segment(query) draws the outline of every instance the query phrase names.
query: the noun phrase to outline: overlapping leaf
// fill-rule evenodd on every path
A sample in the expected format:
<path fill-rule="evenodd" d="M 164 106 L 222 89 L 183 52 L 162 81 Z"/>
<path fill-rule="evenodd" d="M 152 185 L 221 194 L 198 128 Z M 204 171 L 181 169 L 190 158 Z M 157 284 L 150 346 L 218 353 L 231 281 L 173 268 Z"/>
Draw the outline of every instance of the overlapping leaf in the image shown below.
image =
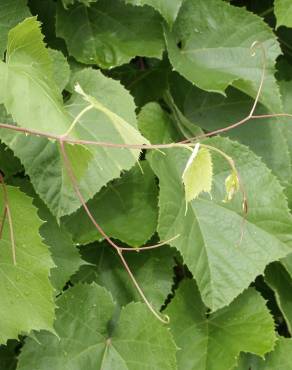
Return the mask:
<path fill-rule="evenodd" d="M 2 60 L 4 52 L 6 48 L 6 41 L 9 30 L 25 18 L 31 16 L 28 7 L 26 6 L 27 0 L 1 0 L 0 7 L 0 55 Z"/>
<path fill-rule="evenodd" d="M 207 317 L 207 312 L 206 308 L 201 300 L 198 290 L 194 282 L 189 280 L 182 283 L 168 307 L 166 312 L 170 317 L 170 327 L 175 340 L 180 349 L 177 354 L 178 366 L 178 370 L 222 370 L 233 369 L 237 362 L 240 351 L 255 353 L 262 356 L 273 349 L 276 339 L 273 319 L 266 308 L 264 299 L 255 291 L 250 289 L 241 295 L 229 306 Z"/>
<path fill-rule="evenodd" d="M 9 44 L 13 42 L 14 53 L 10 47 L 7 57 L 7 64 L 2 63 L 0 69 L 7 78 L 6 82 L 14 83 L 15 91 L 7 87 L 4 102 L 17 124 L 49 133 L 61 134 L 66 132 L 76 116 L 89 104 L 77 92 L 73 95 L 66 108 L 62 103 L 60 93 L 54 83 L 49 77 L 52 66 L 48 53 L 43 44 L 38 23 L 31 17 L 11 31 Z M 117 143 L 127 143 L 134 141 L 139 144 L 147 142 L 136 129 L 135 105 L 132 98 L 124 88 L 117 82 L 103 76 L 100 72 L 88 69 L 74 76 L 86 93 L 94 97 L 99 103 L 99 109 L 93 110 L 82 117 L 70 135 L 79 138 Z M 80 203 L 75 194 L 62 160 L 58 144 L 43 138 L 29 137 L 19 134 L 3 131 L 1 138 L 15 153 L 20 159 L 38 194 L 57 217 L 71 213 L 79 207 Z M 66 150 L 70 159 L 81 190 L 87 201 L 103 186 L 109 181 L 119 176 L 121 171 L 131 168 L 139 157 L 139 150 L 123 150 L 112 148 L 93 147 L 88 149 L 81 146 L 67 146 Z M 125 135 L 123 124 L 132 130 L 131 138 Z M 25 41 L 25 48 L 20 47 Z"/>
<path fill-rule="evenodd" d="M 290 1 L 288 0 L 275 0 L 274 6 L 276 19 L 277 19 L 277 27 L 281 26 L 292 27 L 292 5 Z"/>
<path fill-rule="evenodd" d="M 180 237 L 169 243 L 180 251 L 187 265 L 196 278 L 204 303 L 213 310 L 217 309 L 228 304 L 251 283 L 256 276 L 262 273 L 266 265 L 273 260 L 277 260 L 291 252 L 292 232 L 291 218 L 282 189 L 277 180 L 257 157 L 245 147 L 225 139 L 219 138 L 208 141 L 208 145 L 213 145 L 232 157 L 235 162 L 248 198 L 248 212 L 246 216 L 242 212 L 242 194 L 238 193 L 230 203 L 221 202 L 225 197 L 225 179 L 230 173 L 230 168 L 224 159 L 214 156 L 214 167 L 212 202 L 208 196 L 202 196 L 189 203 L 187 214 L 185 216 L 184 193 L 181 176 L 189 155 L 185 149 L 176 149 L 168 150 L 165 156 L 159 153 L 153 153 L 149 157 L 150 163 L 160 182 L 160 192 L 159 205 L 160 209 L 158 231 L 161 239 L 168 239 L 180 233 Z"/>
<path fill-rule="evenodd" d="M 107 243 L 99 244 L 95 243 L 81 248 L 82 258 L 90 265 L 82 266 L 80 269 L 73 277 L 71 281 L 75 284 L 79 282 L 88 283 L 95 282 L 109 290 L 116 301 L 121 307 L 133 301 L 141 301 L 141 298 L 121 263 L 120 259 L 115 251 Z M 146 251 L 138 253 L 132 252 L 125 254 L 125 258 L 130 268 L 151 304 L 158 310 L 162 307 L 171 291 L 173 280 L 174 257 L 175 251 L 166 246 L 159 249 Z"/>
<path fill-rule="evenodd" d="M 158 191 L 153 172 L 147 163 L 141 162 L 141 168 L 137 165 L 131 170 L 99 192 L 93 199 L 88 202 L 88 206 L 97 221 L 109 236 L 121 240 L 129 245 L 139 247 L 149 240 L 156 230 L 158 213 L 157 204 Z M 82 244 L 87 244 L 102 238 L 82 208 L 72 215 L 62 220 L 72 235 L 75 241 Z"/>
<path fill-rule="evenodd" d="M 123 1 L 117 0 L 101 0 L 92 4 L 89 8 L 84 5 L 80 4 L 73 6 L 66 10 L 60 5 L 57 9 L 57 16 L 56 25 L 57 35 L 65 39 L 70 55 L 80 62 L 87 64 L 96 64 L 103 68 L 111 68 L 128 62 L 135 56 L 161 57 L 164 48 L 162 28 L 160 16 L 151 8 L 137 7 L 130 5 L 126 5 Z"/>
<path fill-rule="evenodd" d="M 254 97 L 259 87 L 263 68 L 263 58 L 266 58 L 265 63 L 267 68 L 265 78 L 265 86 L 260 99 L 271 111 L 279 111 L 281 107 L 280 96 L 274 75 L 274 68 L 275 60 L 280 53 L 280 49 L 275 36 L 270 28 L 266 25 L 262 19 L 242 8 L 235 7 L 220 0 L 185 0 L 182 6 L 172 31 L 166 29 L 166 41 L 170 60 L 177 71 L 200 88 L 209 91 L 223 93 L 230 84 Z M 251 51 L 251 47 L 255 41 L 259 42 L 265 50 L 266 57 L 263 57 L 263 52 L 258 48 Z M 256 55 L 252 56 L 254 50 Z"/>
<path fill-rule="evenodd" d="M 6 219 L 0 243 L 0 294 L 1 298 L 0 309 L 1 320 L 0 327 L 0 343 L 5 343 L 8 339 L 17 338 L 20 334 L 29 332 L 32 330 L 38 330 L 43 329 L 53 331 L 53 326 L 54 314 L 53 289 L 49 280 L 50 269 L 54 266 L 52 259 L 48 250 L 41 240 L 39 233 L 41 222 L 37 215 L 37 211 L 32 205 L 32 200 L 15 188 L 8 186 L 8 196 L 11 212 L 15 243 L 16 261 L 16 265 L 13 264 L 12 249 L 8 220 Z M 4 207 L 3 196 L 1 194 L 1 214 L 3 214 Z"/>
<path fill-rule="evenodd" d="M 57 319 L 55 324 L 55 328 L 59 338 L 48 333 L 44 332 L 36 335 L 37 343 L 32 339 L 27 340 L 20 356 L 18 370 L 26 370 L 39 367 L 43 370 L 51 369 L 58 370 L 77 370 L 84 369 L 88 370 L 105 369 L 138 370 L 148 370 L 152 369 L 171 370 L 176 369 L 175 356 L 176 348 L 168 329 L 155 319 L 142 303 L 132 303 L 123 308 L 118 319 L 109 326 L 114 314 L 115 305 L 109 293 L 94 283 L 93 285 L 78 285 L 72 288 L 62 295 L 58 301 Z"/>
<path fill-rule="evenodd" d="M 161 14 L 170 25 L 172 25 L 176 18 L 178 14 L 180 8 L 182 4 L 183 0 L 171 0 L 173 1 L 165 0 L 126 0 L 126 3 L 132 4 L 138 6 L 142 6 L 147 5 L 151 6 L 161 13 Z"/>

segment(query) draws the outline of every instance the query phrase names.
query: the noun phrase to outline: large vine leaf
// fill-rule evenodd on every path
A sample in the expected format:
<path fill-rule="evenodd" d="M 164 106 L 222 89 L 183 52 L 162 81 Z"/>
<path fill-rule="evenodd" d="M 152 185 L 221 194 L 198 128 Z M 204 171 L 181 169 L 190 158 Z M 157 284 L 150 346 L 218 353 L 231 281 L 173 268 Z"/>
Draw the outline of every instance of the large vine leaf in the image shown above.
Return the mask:
<path fill-rule="evenodd" d="M 213 164 L 214 172 L 213 179 L 212 200 L 207 196 L 202 196 L 189 203 L 187 215 L 185 215 L 184 199 L 185 195 L 181 179 L 182 173 L 189 156 L 189 151 L 182 149 L 176 149 L 168 150 L 165 156 L 159 153 L 152 153 L 149 157 L 150 163 L 160 182 L 160 187 L 158 232 L 162 240 L 181 234 L 179 238 L 173 240 L 170 244 L 179 250 L 190 270 L 196 278 L 204 303 L 213 310 L 217 309 L 228 304 L 260 274 L 268 263 L 285 256 L 291 251 L 292 231 L 292 221 L 284 194 L 281 187 L 276 179 L 259 159 L 245 147 L 229 140 L 221 138 L 214 138 L 207 143 L 218 148 L 233 158 L 235 162 L 248 198 L 248 215 L 242 215 L 242 194 L 238 193 L 232 201 L 226 204 L 222 202 L 225 196 L 225 179 L 230 173 L 229 164 L 221 157 L 213 156 Z"/>
<path fill-rule="evenodd" d="M 38 217 L 35 209 L 32 205 L 31 199 L 14 187 L 7 187 L 8 198 L 11 211 L 15 242 L 16 258 L 16 265 L 13 264 L 9 225 L 7 219 L 4 225 L 3 233 L 0 242 L 0 272 L 1 276 L 0 285 L 1 304 L 0 305 L 0 343 L 5 343 L 8 339 L 17 338 L 19 334 L 42 329 L 53 331 L 54 310 L 53 295 L 53 288 L 50 283 L 49 278 L 49 274 L 50 270 L 54 265 L 48 250 L 42 242 L 39 233 L 39 229 L 42 223 Z M 3 196 L 1 194 L 1 214 L 3 214 L 4 207 Z"/>
<path fill-rule="evenodd" d="M 151 6 L 159 12 L 161 13 L 161 14 L 170 25 L 172 25 L 176 18 L 178 14 L 180 8 L 182 4 L 183 0 L 171 0 L 173 1 L 165 0 L 126 0 L 126 3 L 132 4 L 138 6 L 142 6 L 147 5 Z"/>
<path fill-rule="evenodd" d="M 280 26 L 292 27 L 292 5 L 290 1 L 288 0 L 275 0 L 274 5 L 274 10 L 277 21 L 277 28 Z"/>
<path fill-rule="evenodd" d="M 209 93 L 198 88 L 177 74 L 173 74 L 170 80 L 170 90 L 174 100 L 187 119 L 207 131 L 211 131 L 226 127 L 241 120 L 248 115 L 253 104 L 253 99 L 247 95 L 231 87 L 226 90 L 226 97 L 215 93 Z M 292 180 L 291 150 L 292 146 L 288 145 L 290 138 L 290 134 L 283 132 L 284 127 L 291 128 L 291 124 L 283 125 L 284 119 L 269 118 L 262 120 L 250 121 L 241 126 L 224 133 L 232 139 L 239 141 L 259 155 L 278 178 L 285 187 L 289 187 Z M 268 114 L 267 110 L 259 103 L 255 114 Z M 282 97 L 284 93 L 281 87 L 281 91 Z M 291 100 L 287 99 L 287 106 Z"/>
<path fill-rule="evenodd" d="M 73 6 L 66 10 L 60 5 L 57 8 L 56 28 L 57 36 L 64 38 L 66 42 L 70 55 L 80 62 L 87 64 L 96 64 L 103 68 L 111 68 L 128 62 L 136 55 L 161 58 L 164 47 L 161 20 L 159 16 L 152 8 L 140 8 L 125 4 L 119 0 L 101 0 L 92 4 L 89 8 L 81 4 Z"/>
<path fill-rule="evenodd" d="M 251 46 L 255 41 L 261 42 L 266 51 L 266 65 L 265 86 L 260 99 L 272 112 L 281 110 L 280 94 L 273 74 L 275 61 L 280 52 L 279 46 L 275 36 L 272 31 L 261 18 L 247 11 L 243 8 L 238 8 L 220 0 L 185 0 L 182 6 L 172 31 L 166 29 L 165 33 L 169 57 L 175 69 L 186 78 L 202 89 L 209 91 L 223 93 L 230 84 L 254 97 L 259 87 L 263 66 L 263 56 L 261 50 L 256 50 L 256 55 L 252 56 Z"/>
<path fill-rule="evenodd" d="M 9 88 L 5 96 L 5 106 L 19 125 L 56 134 L 65 133 L 74 119 L 88 104 L 79 94 L 74 93 L 65 109 L 61 100 L 54 100 L 54 96 L 60 94 L 53 80 L 47 83 L 49 72 L 52 67 L 51 60 L 43 43 L 38 23 L 31 17 L 20 24 L 10 32 L 10 42 L 16 50 L 13 54 L 12 62 L 10 56 L 11 48 L 7 55 L 8 64 L 0 64 L 0 73 L 4 71 L 8 81 L 15 83 L 15 91 Z M 74 82 L 79 82 L 86 94 L 91 95 L 99 103 L 99 107 L 84 115 L 72 132 L 71 136 L 90 140 L 107 141 L 115 143 L 143 143 L 148 142 L 140 134 L 136 128 L 135 106 L 132 98 L 126 90 L 118 82 L 105 77 L 98 71 L 88 69 L 76 74 Z M 1 135 L 2 140 L 11 148 L 20 159 L 38 194 L 42 198 L 54 215 L 58 217 L 74 212 L 80 205 L 72 187 L 62 160 L 58 144 L 44 138 L 28 137 L 2 130 Z M 139 157 L 139 150 L 93 147 L 87 149 L 81 146 L 67 146 L 66 150 L 72 162 L 81 192 L 86 200 L 92 198 L 97 191 L 109 181 L 119 176 L 121 171 L 130 169 Z M 23 99 L 23 83 L 28 90 Z M 125 134 L 131 129 L 131 137 Z M 21 45 L 25 40 L 25 46 L 23 50 Z M 13 65 L 14 58 L 17 62 L 17 66 Z M 19 58 L 25 64 L 19 64 Z"/>
<path fill-rule="evenodd" d="M 157 204 L 157 200 L 158 192 L 154 174 L 146 161 L 140 163 L 141 168 L 137 165 L 131 170 L 118 179 L 109 184 L 98 193 L 93 199 L 88 202 L 88 206 L 95 218 L 104 230 L 109 236 L 121 240 L 129 245 L 139 247 L 149 240 L 156 230 L 158 213 Z M 102 238 L 102 237 L 82 208 L 74 214 L 63 219 L 64 224 L 73 236 L 74 241 L 81 244 L 87 244 Z"/>
<path fill-rule="evenodd" d="M 247 290 L 234 301 L 231 305 L 212 314 L 208 317 L 206 308 L 201 300 L 200 295 L 194 281 L 188 280 L 182 283 L 166 310 L 170 318 L 170 327 L 176 343 L 181 350 L 177 352 L 178 370 L 223 370 L 232 369 L 237 364 L 238 356 L 241 351 L 254 353 L 262 356 L 273 349 L 276 339 L 273 319 L 265 305 L 265 301 L 255 290 L 251 289 Z"/>
<path fill-rule="evenodd" d="M 263 359 L 253 355 L 242 355 L 239 362 L 239 366 L 234 369 L 235 370 L 292 370 L 292 365 L 291 358 L 290 354 L 292 349 L 292 340 L 290 339 L 281 337 L 278 341 L 276 345 L 275 350 L 270 353 Z"/>
<path fill-rule="evenodd" d="M 0 7 L 0 55 L 2 60 L 3 55 L 6 48 L 6 41 L 9 30 L 25 18 L 31 16 L 28 7 L 26 6 L 27 0 L 1 0 Z"/>
<path fill-rule="evenodd" d="M 88 283 L 95 282 L 110 291 L 117 303 L 121 306 L 123 306 L 132 301 L 141 301 L 141 297 L 134 286 L 122 264 L 117 254 L 109 244 L 105 242 L 101 244 L 93 244 L 85 246 L 80 249 L 83 258 L 88 264 L 81 267 L 71 280 L 73 284 L 79 282 Z M 129 266 L 148 299 L 155 308 L 159 310 L 165 302 L 167 297 L 171 293 L 171 289 L 173 282 L 173 277 L 174 259 L 175 251 L 165 246 L 159 249 L 146 251 L 139 253 L 132 252 L 125 254 L 125 258 Z"/>
<path fill-rule="evenodd" d="M 62 0 L 63 6 L 66 8 L 71 5 L 72 5 L 77 2 L 81 3 L 87 6 L 90 6 L 92 2 L 96 2 L 99 0 Z"/>
<path fill-rule="evenodd" d="M 30 370 L 35 368 L 61 370 L 77 370 L 84 369 L 88 370 L 105 369 L 138 370 L 158 369 L 167 370 L 176 370 L 175 356 L 176 348 L 168 329 L 155 319 L 142 303 L 132 303 L 123 308 L 118 319 L 109 326 L 114 314 L 115 305 L 109 293 L 104 289 L 96 285 L 84 285 L 80 284 L 65 292 L 58 301 L 57 318 L 55 324 L 55 328 L 59 338 L 48 333 L 44 332 L 36 335 L 37 342 L 28 338 L 21 352 L 18 370 Z"/>

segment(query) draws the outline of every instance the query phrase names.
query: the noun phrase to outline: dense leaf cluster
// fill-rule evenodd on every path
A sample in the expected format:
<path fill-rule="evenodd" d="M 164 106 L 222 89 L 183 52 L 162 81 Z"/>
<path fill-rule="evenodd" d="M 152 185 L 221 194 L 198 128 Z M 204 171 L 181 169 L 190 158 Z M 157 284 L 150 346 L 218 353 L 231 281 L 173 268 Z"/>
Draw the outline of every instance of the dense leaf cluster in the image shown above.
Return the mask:
<path fill-rule="evenodd" d="M 292 61 L 291 56 L 292 8 L 290 0 L 230 0 L 0 0 L 0 183 L 0 370 L 175 370 L 261 370 L 292 369 L 292 123 Z"/>

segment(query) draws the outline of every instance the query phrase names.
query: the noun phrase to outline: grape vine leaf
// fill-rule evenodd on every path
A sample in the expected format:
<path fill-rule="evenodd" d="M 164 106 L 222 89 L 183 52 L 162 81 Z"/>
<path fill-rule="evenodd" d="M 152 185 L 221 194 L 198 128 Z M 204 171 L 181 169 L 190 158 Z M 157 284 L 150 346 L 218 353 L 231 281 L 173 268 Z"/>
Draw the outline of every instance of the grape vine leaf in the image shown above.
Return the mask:
<path fill-rule="evenodd" d="M 157 202 L 158 192 L 154 174 L 147 162 L 143 161 L 140 163 L 141 168 L 137 165 L 119 179 L 115 180 L 104 188 L 91 200 L 87 204 L 93 215 L 97 221 L 109 236 L 118 239 L 131 246 L 138 247 L 146 243 L 154 233 L 156 231 L 158 212 Z M 87 244 L 94 241 L 102 239 L 102 237 L 96 229 L 82 208 L 75 213 L 62 219 L 62 222 L 72 235 L 75 242 L 82 244 Z"/>
<path fill-rule="evenodd" d="M 221 157 L 213 155 L 213 178 L 212 201 L 204 195 L 189 203 L 187 212 L 185 216 L 184 197 L 184 191 L 181 180 L 181 176 L 189 155 L 185 149 L 174 149 L 166 151 L 164 156 L 160 153 L 152 153 L 148 156 L 151 166 L 158 177 L 160 182 L 158 233 L 162 240 L 168 239 L 179 233 L 180 237 L 169 243 L 179 250 L 185 262 L 197 281 L 204 303 L 214 311 L 228 304 L 252 282 L 257 275 L 261 274 L 268 263 L 283 257 L 291 253 L 292 231 L 291 217 L 283 191 L 278 181 L 258 158 L 244 146 L 224 138 L 215 138 L 207 141 L 209 145 L 214 146 L 233 158 L 235 162 L 248 198 L 248 215 L 242 215 L 242 194 L 238 192 L 230 203 L 222 203 L 225 196 L 225 179 L 230 173 L 229 164 Z"/>
<path fill-rule="evenodd" d="M 0 312 L 1 320 L 0 343 L 4 343 L 9 339 L 16 339 L 20 334 L 42 329 L 53 331 L 54 310 L 53 295 L 53 288 L 50 283 L 49 278 L 50 270 L 54 265 L 48 250 L 41 240 L 39 233 L 39 229 L 42 223 L 37 215 L 37 211 L 32 204 L 32 200 L 16 188 L 12 187 L 7 187 L 8 198 L 11 211 L 15 242 L 16 258 L 16 265 L 13 264 L 9 225 L 7 221 L 5 222 L 2 237 L 0 241 L 0 271 L 1 275 L 0 286 L 1 297 Z M 1 214 L 3 214 L 4 205 L 2 194 L 1 210 Z"/>
<path fill-rule="evenodd" d="M 226 97 L 215 93 L 209 93 L 198 88 L 177 74 L 177 72 L 170 77 L 170 92 L 176 104 L 189 121 L 207 131 L 213 131 L 230 125 L 241 120 L 248 115 L 253 104 L 254 99 L 230 86 L 226 91 Z M 292 144 L 288 146 L 291 135 L 283 131 L 285 126 L 288 130 L 291 125 L 288 121 L 286 126 L 284 118 L 268 118 L 263 121 L 260 120 L 248 122 L 221 135 L 225 135 L 246 145 L 260 157 L 280 180 L 283 186 L 289 187 L 292 180 Z M 266 114 L 269 112 L 260 104 L 257 105 L 256 114 Z M 290 102 L 289 97 L 287 99 L 287 107 L 284 108 L 287 113 Z M 282 98 L 286 96 L 280 84 Z"/>
<path fill-rule="evenodd" d="M 291 277 L 284 267 L 279 263 L 274 263 L 269 265 L 265 271 L 265 281 L 274 292 L 277 303 L 285 319 L 289 332 L 292 333 L 292 281 Z"/>
<path fill-rule="evenodd" d="M 290 1 L 288 0 L 275 0 L 274 5 L 274 10 L 277 21 L 277 28 L 281 26 L 292 27 L 292 5 Z"/>
<path fill-rule="evenodd" d="M 183 4 L 172 30 L 165 28 L 166 42 L 170 60 L 173 66 L 179 73 L 202 89 L 223 94 L 227 86 L 231 84 L 254 98 L 260 83 L 263 67 L 263 53 L 257 47 L 254 56 L 252 52 L 251 47 L 255 41 L 260 42 L 266 51 L 266 64 L 265 87 L 262 92 L 260 99 L 271 111 L 280 111 L 281 105 L 279 90 L 273 74 L 275 61 L 281 52 L 276 38 L 272 31 L 261 18 L 243 8 L 233 6 L 220 0 L 186 0 Z M 238 23 L 242 27 L 237 27 Z"/>
<path fill-rule="evenodd" d="M 195 146 L 193 151 L 187 162 L 182 175 L 182 179 L 185 187 L 185 192 L 186 202 L 196 199 L 201 192 L 211 193 L 212 181 L 213 168 L 212 167 L 212 160 L 210 151 L 206 148 L 199 148 L 199 144 Z"/>
<path fill-rule="evenodd" d="M 234 370 L 251 370 L 249 369 L 256 370 L 292 370 L 292 365 L 291 358 L 290 354 L 292 349 L 292 340 L 287 338 L 280 337 L 276 344 L 275 350 L 269 353 L 265 356 L 265 359 L 261 359 L 261 358 L 254 355 L 247 354 L 243 354 L 240 359 L 239 366 Z"/>
<path fill-rule="evenodd" d="M 118 0 L 101 0 L 92 4 L 89 8 L 81 4 L 73 6 L 66 10 L 60 4 L 57 8 L 56 27 L 57 35 L 65 40 L 70 55 L 74 57 L 77 61 L 87 64 L 96 64 L 105 69 L 114 67 L 128 62 L 133 58 L 137 56 L 144 56 L 161 58 L 164 48 L 163 35 L 160 16 L 153 9 L 145 7 L 141 8 L 128 5 Z M 80 26 L 76 28 L 76 23 Z"/>
<path fill-rule="evenodd" d="M 142 6 L 147 5 L 151 6 L 159 12 L 161 13 L 161 14 L 170 25 L 172 25 L 176 18 L 178 14 L 180 8 L 182 4 L 183 0 L 171 0 L 173 1 L 165 0 L 126 0 L 126 4 L 127 3 L 138 6 Z"/>
<path fill-rule="evenodd" d="M 0 4 L 0 59 L 2 60 L 5 49 L 6 51 L 6 46 L 7 36 L 10 29 L 16 25 L 25 18 L 31 15 L 28 8 L 26 4 L 28 2 L 25 0 L 2 0 Z"/>
<path fill-rule="evenodd" d="M 105 369 L 138 370 L 148 370 L 152 369 L 171 370 L 177 369 L 175 357 L 176 348 L 168 329 L 162 325 L 149 311 L 143 303 L 131 303 L 122 309 L 120 315 L 116 321 L 111 323 L 111 328 L 108 326 L 114 315 L 115 305 L 110 294 L 103 288 L 95 284 L 89 285 L 79 284 L 68 290 L 58 299 L 58 308 L 56 314 L 55 329 L 60 339 L 46 332 L 42 332 L 36 335 L 37 342 L 32 339 L 28 338 L 22 350 L 19 360 L 18 370 L 30 370 L 34 368 L 61 370 L 77 370 L 84 369 L 88 370 Z"/>
<path fill-rule="evenodd" d="M 21 126 L 58 134 L 65 133 L 74 119 L 88 104 L 79 94 L 74 93 L 65 108 L 62 101 L 60 93 L 54 81 L 47 82 L 52 65 L 49 55 L 43 43 L 38 23 L 33 18 L 29 18 L 10 31 L 10 41 L 17 50 L 13 55 L 14 59 L 20 58 L 24 62 L 16 67 L 9 58 L 10 52 L 7 52 L 8 64 L 0 63 L 0 73 L 4 71 L 7 76 L 14 81 L 15 91 L 9 88 L 5 96 L 5 107 L 11 112 L 15 122 Z M 146 143 L 136 128 L 135 105 L 131 96 L 118 82 L 104 76 L 101 72 L 88 69 L 76 74 L 74 84 L 78 82 L 86 93 L 94 97 L 100 104 L 100 109 L 89 112 L 82 117 L 71 134 L 75 138 L 106 141 L 117 143 L 128 143 L 128 140 L 133 140 L 137 143 Z M 49 141 L 45 138 L 29 137 L 2 130 L 1 138 L 15 153 L 20 159 L 35 188 L 38 195 L 42 198 L 54 215 L 59 218 L 66 214 L 70 214 L 80 207 L 80 203 L 75 194 L 63 164 L 59 148 L 56 142 Z M 109 181 L 120 176 L 121 171 L 129 169 L 134 165 L 138 158 L 140 150 L 95 147 L 87 148 L 80 146 L 67 146 L 68 156 L 71 152 L 72 162 L 76 176 L 80 174 L 78 180 L 80 189 L 84 196 L 85 200 L 92 198 L 96 192 Z M 132 128 L 132 137 L 127 137 L 119 125 L 122 121 Z M 23 99 L 23 83 L 29 90 Z M 54 100 L 56 93 L 60 101 Z M 23 49 L 22 42 L 26 45 Z"/>
<path fill-rule="evenodd" d="M 141 298 L 121 263 L 120 259 L 115 251 L 105 242 L 101 244 L 91 244 L 80 248 L 81 256 L 88 264 L 81 267 L 71 280 L 74 285 L 79 282 L 86 283 L 90 283 L 94 282 L 106 288 L 113 295 L 114 299 L 120 306 L 124 306 L 132 301 L 141 301 Z M 140 253 L 131 252 L 124 256 L 131 270 L 145 294 L 153 306 L 158 310 L 162 307 L 167 297 L 171 293 L 171 289 L 173 282 L 173 273 L 175 251 L 166 246 L 159 249 L 144 251 Z"/>
<path fill-rule="evenodd" d="M 170 327 L 176 343 L 180 349 L 177 353 L 178 369 L 187 370 L 221 370 L 232 369 L 237 363 L 240 351 L 252 352 L 261 356 L 273 349 L 276 341 L 273 319 L 265 305 L 264 299 L 254 290 L 250 288 L 235 299 L 230 305 L 207 317 L 207 310 L 202 301 L 195 282 L 191 280 L 182 282 L 165 312 L 170 318 Z"/>

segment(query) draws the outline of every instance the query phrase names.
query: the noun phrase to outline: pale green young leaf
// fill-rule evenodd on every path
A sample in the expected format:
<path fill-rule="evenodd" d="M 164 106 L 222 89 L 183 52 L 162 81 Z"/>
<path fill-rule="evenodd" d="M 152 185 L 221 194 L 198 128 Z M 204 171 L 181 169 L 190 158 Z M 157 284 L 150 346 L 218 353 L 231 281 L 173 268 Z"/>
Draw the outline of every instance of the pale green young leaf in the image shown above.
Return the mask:
<path fill-rule="evenodd" d="M 109 184 L 98 193 L 93 199 L 88 202 L 88 206 L 97 221 L 109 236 L 118 239 L 131 246 L 139 247 L 146 243 L 155 232 L 157 225 L 158 210 L 157 203 L 158 191 L 154 174 L 147 162 L 142 161 L 139 168 L 138 164 L 118 179 Z M 87 244 L 102 238 L 83 209 L 81 208 L 74 214 L 63 218 L 62 222 L 72 235 L 75 242 L 82 244 Z"/>
<path fill-rule="evenodd" d="M 65 292 L 58 301 L 57 318 L 55 324 L 55 329 L 59 338 L 46 332 L 35 335 L 37 342 L 33 339 L 28 338 L 22 350 L 19 360 L 18 370 L 29 370 L 37 368 L 44 370 L 78 370 L 82 369 L 91 370 L 101 369 L 138 370 L 150 370 L 154 369 L 169 370 L 176 370 L 175 356 L 176 348 L 168 329 L 161 324 L 149 311 L 143 303 L 131 303 L 122 309 L 118 318 L 109 325 L 114 315 L 115 305 L 110 294 L 104 289 L 95 284 L 89 285 L 79 284 Z"/>
<path fill-rule="evenodd" d="M 263 68 L 263 54 L 260 48 L 256 48 L 254 57 L 252 55 L 251 46 L 255 41 L 260 42 L 265 49 L 266 57 L 266 66 L 265 83 L 260 99 L 271 111 L 279 111 L 281 107 L 280 94 L 273 74 L 276 59 L 281 52 L 276 38 L 272 31 L 261 18 L 241 7 L 236 7 L 220 0 L 186 0 L 183 4 L 172 30 L 165 28 L 166 42 L 170 60 L 175 70 L 202 89 L 223 94 L 228 85 L 232 85 L 251 96 L 255 97 L 259 87 Z"/>
<path fill-rule="evenodd" d="M 162 240 L 168 239 L 178 234 L 181 236 L 169 243 L 179 250 L 185 262 L 197 281 L 203 300 L 207 306 L 214 310 L 227 305 L 253 281 L 257 275 L 263 273 L 265 266 L 269 263 L 285 256 L 291 252 L 292 232 L 292 221 L 283 191 L 277 180 L 260 160 L 250 151 L 245 147 L 229 140 L 221 138 L 215 138 L 207 142 L 233 158 L 248 198 L 248 214 L 242 214 L 242 195 L 239 191 L 229 203 L 222 202 L 225 196 L 225 179 L 230 173 L 230 166 L 221 156 L 213 155 L 213 175 L 212 200 L 206 195 L 189 202 L 187 214 L 185 215 L 184 191 L 181 176 L 190 153 L 184 149 L 174 149 L 165 151 L 165 156 L 157 152 L 148 156 L 151 166 L 159 179 L 160 187 L 158 232 Z"/>
<path fill-rule="evenodd" d="M 53 331 L 54 311 L 53 295 L 54 291 L 49 279 L 50 274 L 50 270 L 54 265 L 48 249 L 43 243 L 39 234 L 39 229 L 42 223 L 37 214 L 37 210 L 32 204 L 32 200 L 17 189 L 13 187 L 7 187 L 8 196 L 11 212 L 15 243 L 16 265 L 13 263 L 9 224 L 7 218 L 5 222 L 2 236 L 0 242 L 0 294 L 1 298 L 0 309 L 1 322 L 0 339 L 0 343 L 4 343 L 9 339 L 13 338 L 17 339 L 19 334 L 28 333 L 32 330 L 38 330 L 42 329 Z M 4 209 L 3 194 L 1 194 L 1 216 Z"/>
<path fill-rule="evenodd" d="M 254 289 L 249 289 L 236 298 L 229 306 L 207 316 L 207 310 L 202 301 L 195 282 L 191 280 L 182 282 L 165 312 L 170 318 L 170 327 L 176 343 L 180 349 L 177 353 L 178 370 L 222 370 L 233 369 L 237 362 L 241 351 L 254 353 L 262 356 L 273 349 L 276 339 L 273 319 L 268 310 L 262 297 Z"/>
<path fill-rule="evenodd" d="M 200 193 L 204 192 L 211 193 L 212 183 L 212 177 L 213 173 L 211 153 L 207 148 L 199 148 L 199 144 L 197 144 L 187 162 L 182 175 L 182 179 L 185 187 L 185 194 L 186 202 L 190 202 L 192 200 L 197 198 Z"/>
<path fill-rule="evenodd" d="M 290 0 L 275 0 L 274 5 L 274 10 L 277 21 L 277 28 L 281 26 L 292 27 L 292 4 Z"/>
<path fill-rule="evenodd" d="M 6 51 L 7 40 L 7 36 L 10 29 L 16 25 L 25 18 L 31 15 L 28 8 L 26 4 L 28 2 L 25 0 L 1 0 L 0 5 L 0 59 L 2 60 L 5 49 Z"/>
<path fill-rule="evenodd" d="M 105 241 L 101 244 L 91 244 L 80 248 L 81 256 L 88 264 L 81 267 L 77 273 L 72 277 L 71 281 L 74 285 L 79 282 L 86 283 L 90 283 L 95 282 L 100 285 L 105 287 L 111 293 L 118 305 L 123 306 L 133 301 L 140 302 L 141 298 L 123 266 L 117 253 Z M 168 296 L 171 292 L 173 281 L 175 260 L 174 259 L 176 252 L 165 245 L 164 247 L 153 250 L 144 251 L 140 253 L 127 253 L 125 257 L 128 264 L 143 291 L 153 306 L 158 310 L 163 306 Z"/>
<path fill-rule="evenodd" d="M 238 176 L 238 174 L 233 170 L 231 174 L 225 179 L 225 183 L 226 193 L 225 202 L 231 201 L 236 193 L 238 192 L 240 188 L 240 184 Z"/>
<path fill-rule="evenodd" d="M 178 14 L 180 8 L 182 4 L 183 0 L 170 0 L 172 1 L 166 0 L 126 0 L 126 4 L 127 3 L 138 6 L 142 6 L 147 5 L 151 6 L 159 12 L 161 13 L 161 14 L 170 25 L 172 25 L 176 18 Z"/>
<path fill-rule="evenodd" d="M 100 0 L 88 7 L 78 3 L 67 10 L 60 4 L 57 8 L 56 28 L 57 36 L 61 37 L 65 40 L 70 55 L 74 57 L 79 62 L 87 64 L 96 64 L 105 69 L 127 63 L 136 56 L 144 56 L 161 58 L 164 48 L 163 35 L 160 16 L 152 9 L 148 7 L 135 7 L 131 5 L 126 5 L 123 1 L 117 0 Z"/>

